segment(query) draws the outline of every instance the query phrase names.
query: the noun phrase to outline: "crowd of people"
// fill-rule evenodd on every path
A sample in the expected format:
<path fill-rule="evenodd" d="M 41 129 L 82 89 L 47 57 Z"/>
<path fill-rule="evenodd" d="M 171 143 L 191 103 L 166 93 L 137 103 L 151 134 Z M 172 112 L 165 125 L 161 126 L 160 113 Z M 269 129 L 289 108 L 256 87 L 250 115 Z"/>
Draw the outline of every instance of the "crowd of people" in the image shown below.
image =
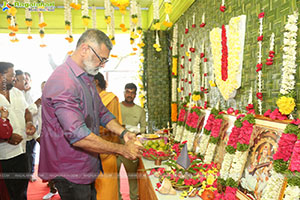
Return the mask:
<path fill-rule="evenodd" d="M 49 199 L 58 192 L 62 200 L 89 200 L 100 199 L 111 200 L 122 199 L 120 192 L 115 189 L 120 187 L 119 172 L 122 162 L 127 172 L 130 188 L 130 198 L 134 200 L 138 199 L 137 167 L 143 148 L 136 138 L 136 133 L 145 133 L 146 127 L 146 115 L 144 109 L 134 103 L 137 87 L 132 83 L 126 84 L 124 94 L 124 101 L 120 103 L 118 97 L 111 92 L 106 91 L 107 83 L 102 74 L 97 71 L 104 66 L 108 59 L 112 46 L 110 39 L 101 31 L 96 29 L 89 29 L 82 34 L 78 41 L 74 53 L 66 59 L 64 63 L 56 68 L 47 81 L 41 84 L 42 96 L 37 99 L 33 99 L 30 93 L 31 85 L 31 77 L 29 73 L 14 69 L 14 64 L 6 62 L 0 62 L 0 130 L 0 199 L 20 200 L 27 199 L 27 190 L 28 182 L 37 180 L 33 175 L 35 159 L 34 149 L 36 142 L 40 143 L 40 153 L 38 175 L 42 180 L 47 181 L 51 191 L 43 199 Z"/>

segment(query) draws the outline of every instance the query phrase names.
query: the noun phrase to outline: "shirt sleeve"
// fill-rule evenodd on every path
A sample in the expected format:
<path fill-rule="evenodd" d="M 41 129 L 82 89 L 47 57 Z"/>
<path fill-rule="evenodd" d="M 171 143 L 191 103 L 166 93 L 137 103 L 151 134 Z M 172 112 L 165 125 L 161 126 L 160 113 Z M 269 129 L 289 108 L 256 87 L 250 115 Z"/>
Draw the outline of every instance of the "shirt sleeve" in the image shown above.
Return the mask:
<path fill-rule="evenodd" d="M 85 123 L 85 119 L 84 114 L 82 111 L 82 98 L 81 100 L 78 88 L 76 88 L 75 83 L 67 84 L 66 82 L 55 80 L 59 83 L 56 83 L 57 87 L 53 87 L 50 93 L 51 98 L 51 102 L 55 110 L 55 114 L 64 132 L 64 135 L 68 141 L 72 144 L 84 138 L 89 135 L 92 131 L 89 129 Z M 61 89 L 56 89 L 59 87 Z"/>
<path fill-rule="evenodd" d="M 146 131 L 146 114 L 144 109 L 142 109 L 142 112 L 140 120 L 140 131 L 141 133 L 145 133 Z"/>

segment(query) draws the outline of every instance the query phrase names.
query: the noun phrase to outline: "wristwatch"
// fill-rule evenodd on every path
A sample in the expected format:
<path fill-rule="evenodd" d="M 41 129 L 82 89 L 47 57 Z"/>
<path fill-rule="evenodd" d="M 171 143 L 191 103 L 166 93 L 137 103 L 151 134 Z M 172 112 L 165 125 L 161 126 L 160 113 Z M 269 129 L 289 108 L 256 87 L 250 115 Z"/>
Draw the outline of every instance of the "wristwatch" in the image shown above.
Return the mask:
<path fill-rule="evenodd" d="M 123 139 L 125 134 L 129 131 L 126 129 L 124 129 L 120 135 L 120 138 Z"/>

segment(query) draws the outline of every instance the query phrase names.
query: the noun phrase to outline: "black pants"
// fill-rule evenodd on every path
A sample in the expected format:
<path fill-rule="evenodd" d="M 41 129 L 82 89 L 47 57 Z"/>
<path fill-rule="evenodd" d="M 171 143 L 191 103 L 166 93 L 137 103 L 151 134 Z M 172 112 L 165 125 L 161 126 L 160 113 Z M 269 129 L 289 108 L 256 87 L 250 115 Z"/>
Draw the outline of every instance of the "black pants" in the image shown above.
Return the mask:
<path fill-rule="evenodd" d="M 34 172 L 35 156 L 34 147 L 35 149 L 36 142 L 33 138 L 32 140 L 26 142 L 26 152 L 28 159 L 28 168 L 30 173 L 33 174 Z"/>
<path fill-rule="evenodd" d="M 90 184 L 77 184 L 73 183 L 62 177 L 58 177 L 54 179 L 53 180 L 60 196 L 62 200 L 96 200 L 96 191 L 94 186 L 94 182 Z"/>
<path fill-rule="evenodd" d="M 6 160 L 0 160 L 1 165 L 2 167 L 2 171 L 5 183 L 8 191 L 11 198 L 11 200 L 26 200 L 27 198 L 25 191 L 26 191 L 28 183 L 29 178 L 28 173 L 28 160 L 26 154 L 24 153 L 13 158 Z"/>

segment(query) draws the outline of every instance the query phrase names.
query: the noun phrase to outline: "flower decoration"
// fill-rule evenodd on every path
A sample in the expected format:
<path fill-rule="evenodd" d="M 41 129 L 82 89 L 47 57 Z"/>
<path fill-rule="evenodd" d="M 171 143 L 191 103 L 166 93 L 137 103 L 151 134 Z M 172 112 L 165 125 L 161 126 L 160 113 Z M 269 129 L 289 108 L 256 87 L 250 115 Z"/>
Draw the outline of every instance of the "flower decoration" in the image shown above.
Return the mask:
<path fill-rule="evenodd" d="M 179 112 L 178 118 L 177 120 L 177 124 L 175 136 L 174 140 L 177 141 L 181 141 L 182 135 L 185 127 L 184 125 L 186 113 L 186 109 L 185 108 L 181 108 Z"/>
<path fill-rule="evenodd" d="M 267 60 L 266 65 L 272 65 L 273 63 L 274 53 L 275 55 L 274 48 L 274 39 L 275 35 L 276 34 L 272 33 L 270 39 L 270 43 L 269 58 Z"/>
<path fill-rule="evenodd" d="M 264 13 L 260 13 L 258 16 L 259 20 L 259 35 L 257 39 L 259 47 L 258 53 L 257 66 L 256 64 L 258 75 L 258 87 L 256 95 L 258 99 L 258 107 L 259 113 L 261 116 L 262 112 L 262 103 L 263 99 L 262 90 L 262 70 L 261 70 L 263 65 L 262 62 L 262 50 L 263 32 L 263 21 Z"/>
<path fill-rule="evenodd" d="M 39 34 L 40 34 L 41 42 L 40 47 L 42 47 L 42 48 L 46 47 L 46 44 L 45 44 L 43 39 L 45 35 L 45 33 L 44 29 L 47 25 L 44 21 L 44 17 L 43 12 L 39 12 L 39 25 L 40 29 Z"/>
<path fill-rule="evenodd" d="M 105 7 L 104 13 L 105 17 L 105 21 L 107 25 L 107 34 L 109 37 L 113 45 L 115 45 L 115 35 L 114 37 L 115 29 L 114 14 L 114 10 L 111 4 L 110 0 L 105 0 L 104 3 L 104 9 Z"/>
<path fill-rule="evenodd" d="M 205 25 L 205 13 L 203 13 L 202 18 L 202 23 L 200 24 L 200 28 L 201 28 L 205 27 L 206 23 Z"/>
<path fill-rule="evenodd" d="M 14 6 L 14 0 L 10 0 L 9 2 L 8 0 L 8 4 L 10 7 L 11 8 L 7 10 L 7 21 L 9 24 L 8 28 L 11 32 L 9 34 L 10 38 L 11 37 L 10 41 L 13 42 L 17 42 L 19 41 L 16 36 L 16 31 L 17 33 L 19 29 L 18 28 L 18 24 L 16 22 L 16 16 L 17 10 Z"/>
<path fill-rule="evenodd" d="M 72 23 L 71 25 L 72 20 L 71 7 L 67 0 L 64 0 L 64 9 L 65 25 L 65 29 L 67 32 L 67 37 L 65 39 L 70 43 L 74 42 L 73 41 L 72 30 Z"/>
<path fill-rule="evenodd" d="M 295 100 L 293 101 L 292 102 L 291 98 L 295 98 L 295 91 L 294 93 L 295 85 L 295 75 L 297 66 L 296 63 L 296 51 L 297 31 L 298 29 L 297 24 L 298 16 L 298 12 L 294 12 L 293 14 L 288 16 L 288 21 L 286 25 L 285 24 L 284 42 L 283 53 L 284 51 L 283 59 L 282 78 L 280 90 L 280 95 L 278 100 L 280 112 L 282 111 L 285 112 L 281 114 L 289 114 L 293 111 Z M 284 100 L 287 104 L 288 102 L 291 107 L 289 110 L 283 104 Z M 282 97 L 285 96 L 285 98 Z"/>
<path fill-rule="evenodd" d="M 225 100 L 228 100 L 229 98 L 233 98 L 236 93 L 235 91 L 241 86 L 241 73 L 243 58 L 242 54 L 244 46 L 245 28 L 246 16 L 242 15 L 231 19 L 229 23 L 229 27 L 227 28 L 223 25 L 222 29 L 218 28 L 214 28 L 210 33 L 210 40 L 213 57 L 213 69 L 215 77 L 216 84 L 222 95 Z"/>
<path fill-rule="evenodd" d="M 171 0 L 164 0 L 164 4 L 165 8 L 164 10 L 166 14 L 166 17 L 164 22 L 163 23 L 164 26 L 168 27 L 172 27 L 173 24 L 170 20 L 169 15 L 170 15 L 172 11 L 172 7 Z"/>
<path fill-rule="evenodd" d="M 225 0 L 222 0 L 222 5 L 221 3 L 220 10 L 221 12 L 225 12 L 226 9 L 225 4 Z"/>
<path fill-rule="evenodd" d="M 172 91 L 171 98 L 172 102 L 171 107 L 171 120 L 172 122 L 176 122 L 177 120 L 177 113 L 178 115 L 177 107 L 178 109 L 177 102 L 177 85 L 178 61 L 178 47 L 177 49 L 178 41 L 178 27 L 177 23 L 174 27 L 173 31 L 172 46 L 172 75 L 171 73 L 172 79 Z M 174 123 L 172 123 L 173 130 L 175 130 L 176 126 L 176 124 Z"/>
<path fill-rule="evenodd" d="M 87 31 L 87 28 L 89 24 L 90 19 L 89 15 L 88 6 L 89 8 L 88 4 L 88 0 L 82 0 L 82 21 L 85 28 Z"/>
<path fill-rule="evenodd" d="M 129 5 L 129 0 L 111 0 L 111 4 L 119 8 L 120 11 L 122 15 L 125 15 L 126 13 L 126 7 L 130 6 Z"/>
<path fill-rule="evenodd" d="M 70 7 L 74 8 L 76 10 L 80 10 L 81 9 L 81 5 L 79 3 L 78 5 L 78 0 L 72 0 L 72 3 L 70 3 Z"/>
<path fill-rule="evenodd" d="M 31 12 L 29 9 L 30 8 L 25 8 L 25 23 L 27 27 L 28 34 L 27 38 L 30 39 L 32 39 L 31 32 L 32 23 Z M 30 0 L 25 0 L 24 3 L 30 3 Z"/>
<path fill-rule="evenodd" d="M 291 113 L 294 109 L 296 105 L 295 103 L 295 99 L 293 97 L 281 96 L 277 101 L 276 103 L 279 109 L 280 113 L 281 113 L 285 115 L 287 115 Z"/>
<path fill-rule="evenodd" d="M 195 13 L 193 13 L 193 17 L 192 28 L 196 28 L 195 19 Z"/>
<path fill-rule="evenodd" d="M 153 46 L 157 52 L 160 52 L 162 50 L 160 44 L 159 39 L 158 32 L 156 32 L 156 42 Z"/>

